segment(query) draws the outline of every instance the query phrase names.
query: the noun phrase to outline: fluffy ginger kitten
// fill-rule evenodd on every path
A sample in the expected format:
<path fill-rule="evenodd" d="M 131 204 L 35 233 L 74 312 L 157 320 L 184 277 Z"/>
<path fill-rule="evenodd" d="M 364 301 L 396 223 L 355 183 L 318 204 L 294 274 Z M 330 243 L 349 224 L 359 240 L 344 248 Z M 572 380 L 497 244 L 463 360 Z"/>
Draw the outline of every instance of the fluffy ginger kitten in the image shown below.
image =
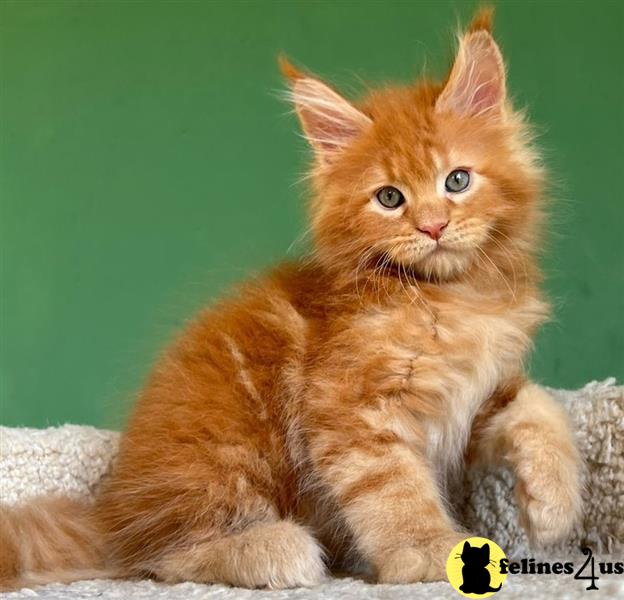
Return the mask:
<path fill-rule="evenodd" d="M 97 576 L 153 577 L 166 581 L 224 582 L 235 586 L 280 588 L 313 585 L 324 579 L 327 567 L 363 561 L 382 583 L 404 583 L 445 579 L 444 564 L 451 547 L 467 536 L 449 514 L 443 491 L 468 462 L 505 463 L 517 474 L 517 500 L 528 535 L 539 545 L 552 542 L 568 534 L 580 513 L 580 461 L 565 415 L 545 390 L 527 380 L 522 367 L 534 332 L 548 311 L 538 289 L 540 277 L 534 258 L 538 246 L 542 174 L 522 117 L 507 102 L 504 65 L 486 12 L 479 13 L 460 41 L 457 55 L 446 81 L 374 90 L 355 105 L 316 78 L 282 62 L 298 117 L 314 152 L 310 214 L 315 249 L 307 261 L 280 266 L 258 282 L 247 283 L 237 295 L 200 314 L 158 363 L 132 415 L 111 477 L 99 493 L 94 506 L 56 497 L 1 511 L 0 574 L 5 586 Z"/>

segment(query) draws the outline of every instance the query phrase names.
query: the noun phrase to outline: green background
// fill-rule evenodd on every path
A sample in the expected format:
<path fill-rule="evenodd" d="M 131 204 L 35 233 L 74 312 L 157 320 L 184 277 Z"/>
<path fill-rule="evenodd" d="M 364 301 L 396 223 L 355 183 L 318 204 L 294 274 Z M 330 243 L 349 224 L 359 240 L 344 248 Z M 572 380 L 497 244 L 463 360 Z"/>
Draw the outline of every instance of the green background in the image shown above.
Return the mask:
<path fill-rule="evenodd" d="M 175 330 L 202 305 L 237 280 L 305 246 L 295 241 L 304 229 L 299 179 L 308 156 L 294 118 L 279 96 L 282 85 L 274 62 L 280 50 L 352 94 L 368 83 L 412 79 L 423 69 L 442 76 L 451 56 L 453 28 L 468 19 L 476 3 L 436 2 L 36 2 L 4 0 L 0 10 L 1 215 L 1 419 L 4 424 L 40 426 L 68 421 L 119 427 L 149 365 Z M 496 30 L 510 69 L 510 89 L 520 105 L 528 105 L 556 183 L 552 233 L 546 255 L 547 287 L 556 307 L 555 321 L 540 334 L 531 368 L 536 379 L 553 386 L 576 387 L 591 379 L 624 375 L 622 200 L 624 141 L 623 2 L 498 2 Z"/>

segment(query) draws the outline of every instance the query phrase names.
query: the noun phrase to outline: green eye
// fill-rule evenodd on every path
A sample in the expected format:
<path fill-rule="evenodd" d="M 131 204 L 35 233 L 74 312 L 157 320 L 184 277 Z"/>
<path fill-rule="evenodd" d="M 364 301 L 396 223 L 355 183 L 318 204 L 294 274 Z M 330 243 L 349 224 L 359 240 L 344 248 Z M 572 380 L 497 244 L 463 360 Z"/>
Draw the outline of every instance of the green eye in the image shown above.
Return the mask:
<path fill-rule="evenodd" d="M 384 208 L 391 209 L 395 209 L 402 205 L 405 201 L 403 194 L 396 187 L 388 186 L 380 189 L 376 195 L 377 200 Z"/>
<path fill-rule="evenodd" d="M 469 172 L 463 169 L 458 169 L 452 171 L 447 177 L 445 181 L 445 190 L 452 193 L 457 193 L 465 191 L 469 187 L 470 181 L 470 176 Z"/>

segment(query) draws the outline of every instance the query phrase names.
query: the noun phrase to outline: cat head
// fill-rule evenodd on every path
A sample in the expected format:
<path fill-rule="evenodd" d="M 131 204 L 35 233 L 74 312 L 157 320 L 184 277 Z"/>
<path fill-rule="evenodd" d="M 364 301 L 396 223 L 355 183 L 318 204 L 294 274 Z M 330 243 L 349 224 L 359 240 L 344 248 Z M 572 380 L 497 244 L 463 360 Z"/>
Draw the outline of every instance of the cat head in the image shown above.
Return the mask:
<path fill-rule="evenodd" d="M 446 80 L 442 84 L 423 80 L 408 86 L 371 90 L 359 103 L 353 103 L 316 77 L 300 72 L 283 58 L 281 67 L 290 84 L 290 93 L 304 133 L 313 150 L 311 220 L 317 256 L 326 265 L 355 275 L 364 268 L 390 273 L 402 271 L 422 279 L 441 281 L 460 277 L 474 267 L 508 269 L 510 259 L 532 249 L 539 213 L 536 204 L 542 177 L 522 116 L 513 110 L 507 98 L 505 68 L 500 50 L 491 33 L 491 11 L 480 12 L 460 39 L 457 54 Z"/>
<path fill-rule="evenodd" d="M 461 558 L 465 565 L 477 567 L 484 567 L 488 565 L 490 561 L 490 549 L 489 544 L 485 543 L 482 547 L 472 547 L 468 541 L 466 541 L 462 549 Z"/>

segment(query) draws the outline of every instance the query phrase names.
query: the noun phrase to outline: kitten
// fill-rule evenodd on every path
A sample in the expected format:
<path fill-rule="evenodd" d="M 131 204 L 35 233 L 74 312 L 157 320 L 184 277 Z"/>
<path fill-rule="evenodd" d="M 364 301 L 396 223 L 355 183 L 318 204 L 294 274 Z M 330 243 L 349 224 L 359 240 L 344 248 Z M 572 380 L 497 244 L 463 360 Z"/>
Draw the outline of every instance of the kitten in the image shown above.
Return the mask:
<path fill-rule="evenodd" d="M 0 573 L 6 585 L 69 579 L 100 573 L 122 576 L 150 576 L 166 581 L 223 582 L 237 586 L 278 588 L 315 585 L 325 577 L 326 568 L 346 559 L 366 561 L 380 582 L 403 583 L 445 579 L 444 563 L 451 548 L 466 535 L 446 510 L 445 482 L 460 473 L 465 462 L 507 463 L 518 477 L 518 501 L 526 528 L 535 543 L 546 544 L 567 535 L 580 513 L 579 458 L 564 413 L 545 390 L 526 380 L 522 366 L 536 329 L 547 317 L 535 255 L 539 248 L 543 175 L 524 120 L 507 101 L 504 65 L 486 11 L 479 14 L 461 38 L 456 59 L 444 84 L 429 82 L 374 90 L 355 105 L 323 82 L 282 60 L 294 106 L 314 153 L 310 215 L 315 250 L 307 260 L 278 267 L 262 279 L 244 285 L 235 296 L 200 314 L 159 362 L 142 393 L 122 441 L 114 472 L 92 508 L 54 499 L 2 511 Z"/>

